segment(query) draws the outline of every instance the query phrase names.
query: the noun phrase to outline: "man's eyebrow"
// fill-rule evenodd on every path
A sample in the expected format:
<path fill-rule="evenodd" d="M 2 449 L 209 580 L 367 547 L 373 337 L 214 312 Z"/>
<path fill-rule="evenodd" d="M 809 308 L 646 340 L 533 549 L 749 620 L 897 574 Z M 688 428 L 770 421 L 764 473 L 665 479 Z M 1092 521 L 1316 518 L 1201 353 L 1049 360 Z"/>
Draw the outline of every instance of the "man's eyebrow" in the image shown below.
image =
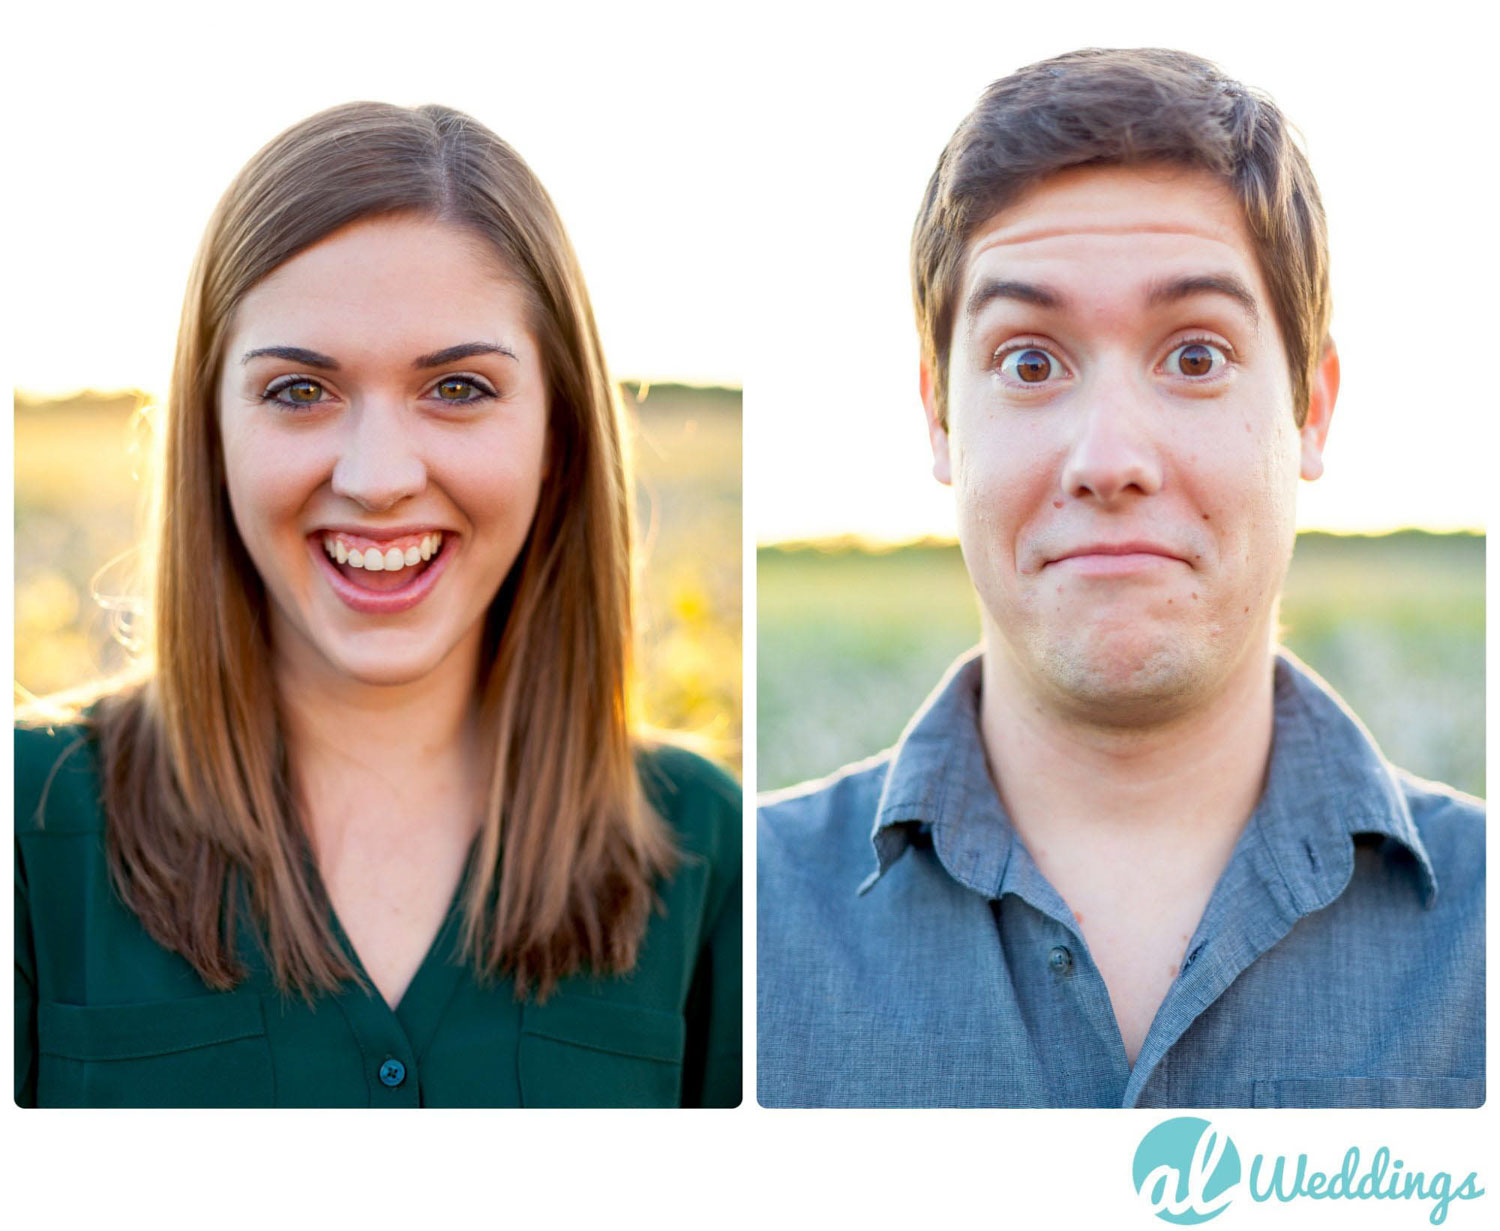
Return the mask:
<path fill-rule="evenodd" d="M 1255 297 L 1242 280 L 1230 273 L 1192 275 L 1156 282 L 1151 285 L 1146 296 L 1146 305 L 1152 308 L 1205 293 L 1225 296 L 1239 304 L 1254 323 L 1259 323 L 1259 313 Z"/>
<path fill-rule="evenodd" d="M 242 357 L 242 364 L 248 364 L 251 360 L 262 357 L 275 357 L 306 366 L 332 371 L 339 370 L 339 365 L 335 359 L 321 353 L 304 348 L 291 346 L 272 346 L 251 350 Z"/>
<path fill-rule="evenodd" d="M 514 360 L 518 358 L 514 351 L 506 346 L 481 342 L 467 342 L 417 357 L 413 362 L 412 367 L 417 370 L 441 366 L 478 355 L 497 354 Z"/>
<path fill-rule="evenodd" d="M 965 314 L 972 322 L 989 303 L 998 299 L 1007 299 L 1050 310 L 1062 308 L 1065 302 L 1063 297 L 1051 289 L 1035 284 L 1008 280 L 988 279 L 978 285 L 970 295 L 965 306 Z"/>

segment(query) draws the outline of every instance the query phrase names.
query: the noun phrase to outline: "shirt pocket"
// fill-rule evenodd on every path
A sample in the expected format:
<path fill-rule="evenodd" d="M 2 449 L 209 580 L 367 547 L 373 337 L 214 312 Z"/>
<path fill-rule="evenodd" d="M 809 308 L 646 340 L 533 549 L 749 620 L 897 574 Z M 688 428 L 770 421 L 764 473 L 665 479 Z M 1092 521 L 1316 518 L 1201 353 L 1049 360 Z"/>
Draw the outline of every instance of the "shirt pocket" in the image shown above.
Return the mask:
<path fill-rule="evenodd" d="M 681 1075 L 686 1029 L 680 1015 L 640 1006 L 557 994 L 541 1005 L 527 1004 L 523 1012 L 518 1057 L 521 1098 L 524 1106 L 586 1108 L 679 1106 Z"/>
<path fill-rule="evenodd" d="M 1382 1077 L 1344 1077 L 1261 1080 L 1253 1082 L 1253 1107 L 1273 1108 L 1474 1108 L 1484 1104 L 1484 1078 Z"/>
<path fill-rule="evenodd" d="M 216 994 L 175 1001 L 113 1006 L 86 1006 L 58 1003 L 41 1003 L 38 1015 L 38 1103 L 43 1106 L 106 1107 L 191 1107 L 270 1106 L 274 1101 L 274 1075 L 259 994 L 247 991 Z"/>

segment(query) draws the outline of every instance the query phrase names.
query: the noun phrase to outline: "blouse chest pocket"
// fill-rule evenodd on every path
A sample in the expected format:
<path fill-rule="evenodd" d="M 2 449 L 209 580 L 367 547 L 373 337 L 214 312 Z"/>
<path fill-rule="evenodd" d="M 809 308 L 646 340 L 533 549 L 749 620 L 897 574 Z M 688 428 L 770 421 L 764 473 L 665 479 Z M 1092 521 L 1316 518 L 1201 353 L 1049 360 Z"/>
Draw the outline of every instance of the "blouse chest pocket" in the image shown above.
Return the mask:
<path fill-rule="evenodd" d="M 259 994 L 242 990 L 167 1002 L 111 1006 L 42 1003 L 38 1015 L 38 1103 L 43 1106 L 106 1107 L 193 1107 L 270 1106 L 274 1101 L 274 1078 Z"/>
<path fill-rule="evenodd" d="M 558 994 L 542 1005 L 528 1004 L 523 1011 L 518 1061 L 522 1102 L 524 1106 L 585 1108 L 675 1106 L 680 1102 L 681 1073 L 686 1031 L 681 1016 L 640 1006 Z"/>

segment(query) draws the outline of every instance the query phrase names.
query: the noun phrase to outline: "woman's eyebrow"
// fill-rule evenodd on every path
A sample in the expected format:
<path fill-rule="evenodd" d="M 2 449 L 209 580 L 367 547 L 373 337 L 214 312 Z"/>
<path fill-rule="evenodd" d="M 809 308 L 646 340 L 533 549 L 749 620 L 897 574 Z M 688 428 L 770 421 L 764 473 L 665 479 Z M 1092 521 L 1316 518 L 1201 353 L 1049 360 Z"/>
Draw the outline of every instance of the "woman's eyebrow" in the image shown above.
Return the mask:
<path fill-rule="evenodd" d="M 335 359 L 321 353 L 304 348 L 291 346 L 270 346 L 251 350 L 242 357 L 242 364 L 246 364 L 254 359 L 262 357 L 274 357 L 311 367 L 316 367 L 332 371 L 339 370 L 339 365 Z"/>
<path fill-rule="evenodd" d="M 417 357 L 412 365 L 415 370 L 441 366 L 478 355 L 497 354 L 515 360 L 517 356 L 513 350 L 507 347 L 491 343 L 471 342 L 460 344 Z"/>

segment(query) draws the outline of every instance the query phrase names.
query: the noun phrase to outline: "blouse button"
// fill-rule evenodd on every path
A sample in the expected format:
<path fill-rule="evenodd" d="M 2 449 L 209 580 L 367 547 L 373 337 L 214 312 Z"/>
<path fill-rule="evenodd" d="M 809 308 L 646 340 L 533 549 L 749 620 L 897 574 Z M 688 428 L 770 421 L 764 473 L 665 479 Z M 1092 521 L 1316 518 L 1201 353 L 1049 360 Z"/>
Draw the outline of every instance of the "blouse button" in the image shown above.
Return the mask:
<path fill-rule="evenodd" d="M 1066 975 L 1070 970 L 1074 961 L 1070 952 L 1065 946 L 1056 946 L 1050 950 L 1048 957 L 1048 965 L 1053 972 L 1059 975 Z"/>
<path fill-rule="evenodd" d="M 400 1086 L 404 1080 L 406 1073 L 405 1067 L 399 1060 L 388 1057 L 380 1067 L 378 1075 L 381 1082 L 386 1086 L 392 1088 Z"/>

